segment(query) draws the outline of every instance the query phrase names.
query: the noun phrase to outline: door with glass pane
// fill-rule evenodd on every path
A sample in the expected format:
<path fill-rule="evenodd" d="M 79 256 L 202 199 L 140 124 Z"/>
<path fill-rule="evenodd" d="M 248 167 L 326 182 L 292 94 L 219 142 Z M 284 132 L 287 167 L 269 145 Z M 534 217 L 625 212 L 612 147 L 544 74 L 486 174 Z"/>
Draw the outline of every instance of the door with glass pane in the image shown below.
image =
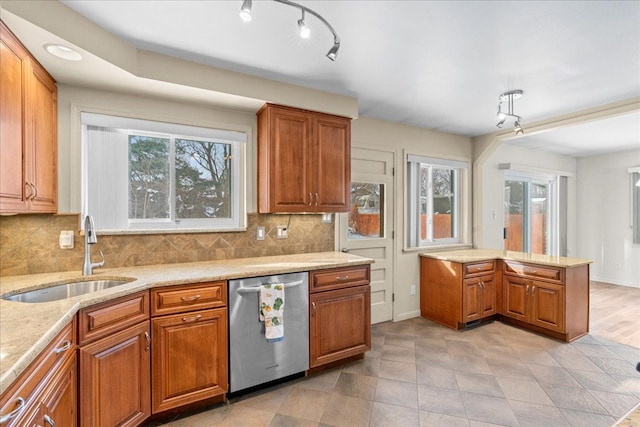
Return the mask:
<path fill-rule="evenodd" d="M 513 251 L 526 252 L 536 254 L 551 254 L 551 238 L 551 183 L 546 181 L 514 177 L 506 177 L 504 183 L 504 249 Z"/>
<path fill-rule="evenodd" d="M 375 259 L 371 267 L 371 310 L 372 324 L 392 320 L 393 266 L 392 232 L 393 222 L 393 171 L 394 153 L 373 149 L 352 146 L 351 155 L 351 166 L 352 172 L 350 213 L 338 215 L 339 241 L 340 248 L 353 254 Z"/>

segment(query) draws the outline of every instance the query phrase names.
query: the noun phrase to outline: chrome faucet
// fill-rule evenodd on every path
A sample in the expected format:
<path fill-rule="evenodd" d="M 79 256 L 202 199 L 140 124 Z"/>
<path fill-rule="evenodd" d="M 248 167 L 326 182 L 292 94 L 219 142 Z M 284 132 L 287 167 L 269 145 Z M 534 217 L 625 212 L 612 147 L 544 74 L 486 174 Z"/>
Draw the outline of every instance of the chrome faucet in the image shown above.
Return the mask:
<path fill-rule="evenodd" d="M 97 243 L 97 238 L 95 233 L 95 229 L 94 222 L 92 216 L 88 215 L 85 217 L 84 228 L 85 236 L 83 272 L 83 275 L 87 276 L 93 274 L 93 269 L 94 267 L 98 268 L 104 266 L 104 256 L 101 250 L 100 253 L 102 258 L 102 262 L 92 263 L 91 260 L 91 245 Z"/>

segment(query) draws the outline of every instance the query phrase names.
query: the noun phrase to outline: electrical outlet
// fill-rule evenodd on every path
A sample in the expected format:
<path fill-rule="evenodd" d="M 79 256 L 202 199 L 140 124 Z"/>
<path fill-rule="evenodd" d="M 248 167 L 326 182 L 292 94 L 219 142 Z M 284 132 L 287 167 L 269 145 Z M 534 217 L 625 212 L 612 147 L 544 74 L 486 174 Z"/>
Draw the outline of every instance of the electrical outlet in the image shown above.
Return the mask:
<path fill-rule="evenodd" d="M 410 294 L 412 295 L 416 295 L 416 286 L 415 284 L 410 286 Z"/>
<path fill-rule="evenodd" d="M 265 238 L 265 228 L 264 226 L 260 226 L 256 228 L 256 240 L 264 240 Z"/>
<path fill-rule="evenodd" d="M 277 226 L 277 232 L 276 237 L 279 239 L 284 239 L 288 238 L 288 230 L 286 226 Z"/>

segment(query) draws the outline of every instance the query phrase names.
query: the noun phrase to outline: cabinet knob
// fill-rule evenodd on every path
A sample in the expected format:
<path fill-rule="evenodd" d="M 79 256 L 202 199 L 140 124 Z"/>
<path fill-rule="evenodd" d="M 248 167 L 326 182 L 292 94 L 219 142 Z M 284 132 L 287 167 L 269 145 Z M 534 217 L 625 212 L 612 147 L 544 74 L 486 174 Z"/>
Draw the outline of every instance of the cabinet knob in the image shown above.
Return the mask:
<path fill-rule="evenodd" d="M 315 317 L 316 315 L 316 303 L 314 302 L 312 302 L 312 316 Z"/>
<path fill-rule="evenodd" d="M 18 397 L 16 400 L 17 404 L 17 407 L 12 411 L 7 414 L 4 415 L 0 414 L 0 424 L 2 424 L 14 418 L 18 415 L 24 410 L 25 406 L 25 401 L 22 397 Z"/>

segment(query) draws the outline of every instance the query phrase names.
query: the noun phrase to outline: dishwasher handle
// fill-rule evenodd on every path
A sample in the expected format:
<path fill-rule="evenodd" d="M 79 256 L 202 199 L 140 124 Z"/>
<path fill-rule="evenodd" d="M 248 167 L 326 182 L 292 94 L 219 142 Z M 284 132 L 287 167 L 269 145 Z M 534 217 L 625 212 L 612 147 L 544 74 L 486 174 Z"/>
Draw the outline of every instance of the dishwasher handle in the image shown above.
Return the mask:
<path fill-rule="evenodd" d="M 259 286 L 255 286 L 253 287 L 241 287 L 237 289 L 237 293 L 241 295 L 246 294 L 254 293 L 258 293 L 259 292 L 261 287 Z M 302 280 L 298 280 L 300 281 L 296 281 L 287 283 L 283 283 L 284 289 L 288 289 L 294 287 L 302 285 L 305 282 Z M 278 283 L 269 283 L 272 284 L 280 284 Z"/>

